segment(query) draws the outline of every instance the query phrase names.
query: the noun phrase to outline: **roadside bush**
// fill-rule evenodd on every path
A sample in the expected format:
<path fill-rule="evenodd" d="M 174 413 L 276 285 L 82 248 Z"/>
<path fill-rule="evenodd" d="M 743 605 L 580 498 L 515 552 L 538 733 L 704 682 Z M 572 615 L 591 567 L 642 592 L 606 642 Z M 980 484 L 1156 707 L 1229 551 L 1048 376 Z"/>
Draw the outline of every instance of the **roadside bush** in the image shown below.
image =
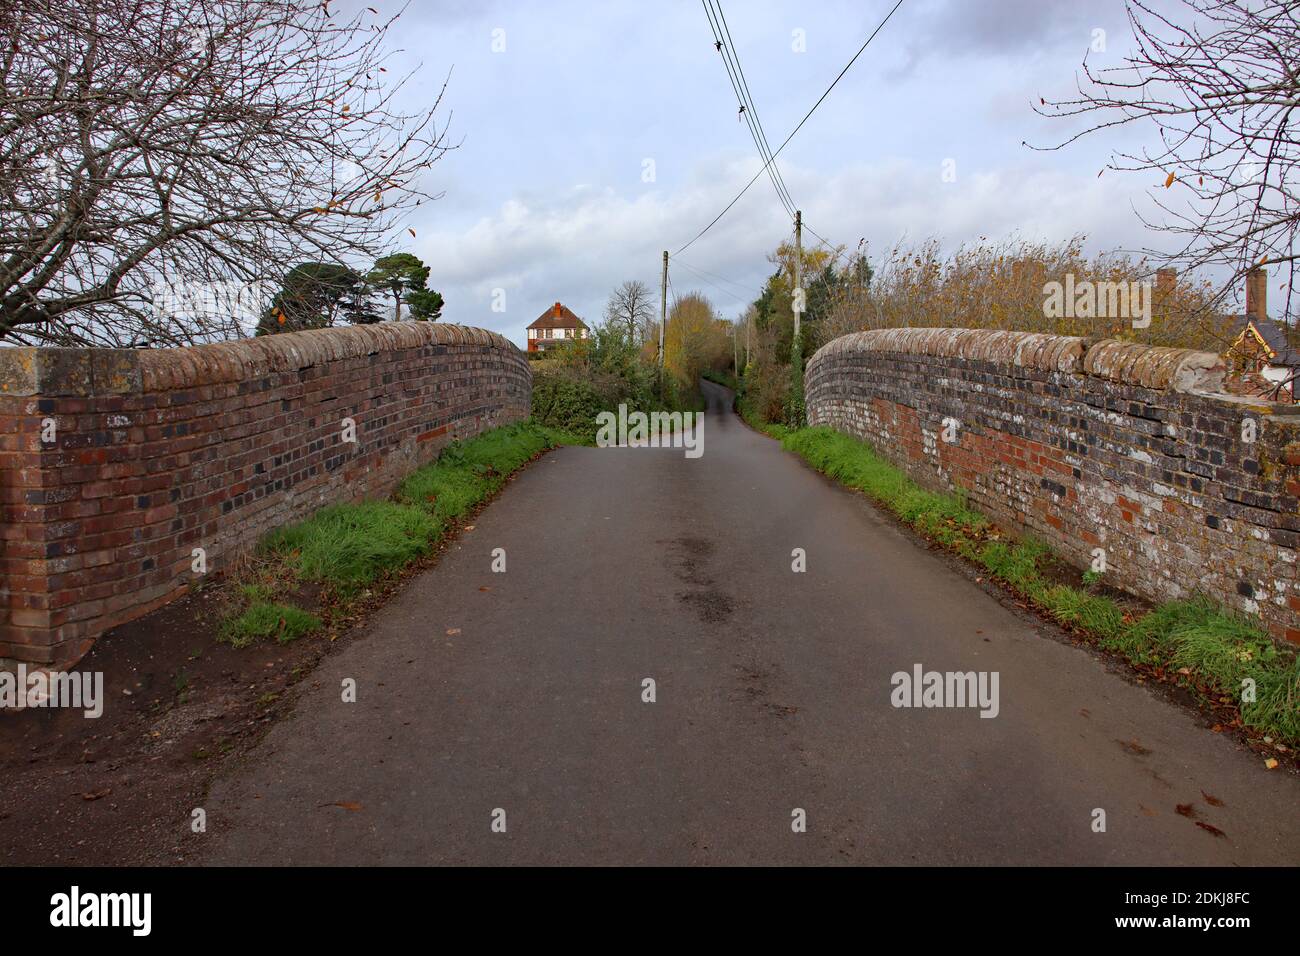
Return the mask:
<path fill-rule="evenodd" d="M 535 420 L 548 427 L 573 434 L 594 442 L 597 429 L 596 416 L 607 407 L 607 402 L 593 384 L 553 372 L 535 372 L 533 382 L 532 413 Z"/>

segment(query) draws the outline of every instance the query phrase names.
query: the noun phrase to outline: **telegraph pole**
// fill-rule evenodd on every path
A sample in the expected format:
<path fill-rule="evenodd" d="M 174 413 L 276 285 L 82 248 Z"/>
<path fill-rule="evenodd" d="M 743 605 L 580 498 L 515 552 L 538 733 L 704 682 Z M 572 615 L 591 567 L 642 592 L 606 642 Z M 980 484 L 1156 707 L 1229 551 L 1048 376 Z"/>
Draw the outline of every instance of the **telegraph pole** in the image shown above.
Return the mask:
<path fill-rule="evenodd" d="M 666 303 L 668 267 L 669 253 L 665 250 L 663 254 L 663 259 L 661 285 L 661 320 L 659 332 L 659 344 L 658 348 L 660 369 L 663 367 L 665 355 L 665 332 L 667 312 Z"/>
<path fill-rule="evenodd" d="M 802 224 L 801 211 L 795 211 L 795 250 L 793 307 L 794 317 L 790 360 L 791 366 L 791 381 L 790 393 L 786 408 L 786 423 L 792 428 L 801 428 L 806 424 L 803 385 L 803 350 L 801 340 L 801 315 L 804 306 L 802 285 Z"/>
<path fill-rule="evenodd" d="M 794 338 L 797 343 L 800 335 L 802 304 L 799 300 L 801 289 L 802 256 L 801 251 L 801 211 L 797 210 L 795 214 L 795 253 L 794 276 Z"/>

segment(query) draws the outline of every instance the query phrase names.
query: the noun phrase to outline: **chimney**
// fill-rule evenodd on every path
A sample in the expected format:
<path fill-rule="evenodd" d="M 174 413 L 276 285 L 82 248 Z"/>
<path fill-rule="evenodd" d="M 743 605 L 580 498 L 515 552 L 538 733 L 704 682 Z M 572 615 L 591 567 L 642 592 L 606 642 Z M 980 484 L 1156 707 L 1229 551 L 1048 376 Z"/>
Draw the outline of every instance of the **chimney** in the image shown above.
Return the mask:
<path fill-rule="evenodd" d="M 1267 270 L 1262 267 L 1255 267 L 1248 272 L 1246 280 L 1246 314 L 1253 318 L 1262 320 L 1267 318 Z"/>
<path fill-rule="evenodd" d="M 560 302 L 556 302 L 554 306 L 554 316 L 559 319 L 562 315 L 562 306 Z"/>
<path fill-rule="evenodd" d="M 1158 268 L 1156 275 L 1156 291 L 1162 298 L 1166 297 L 1173 292 L 1176 282 L 1176 270 L 1169 267 Z"/>

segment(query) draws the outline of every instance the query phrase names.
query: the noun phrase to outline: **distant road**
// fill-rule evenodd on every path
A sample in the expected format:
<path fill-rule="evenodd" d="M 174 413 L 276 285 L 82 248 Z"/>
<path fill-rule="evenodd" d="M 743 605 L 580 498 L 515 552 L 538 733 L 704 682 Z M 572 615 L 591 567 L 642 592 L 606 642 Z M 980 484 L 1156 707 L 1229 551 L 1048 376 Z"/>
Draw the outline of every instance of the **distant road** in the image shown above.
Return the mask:
<path fill-rule="evenodd" d="M 1300 783 L 1255 756 L 991 595 L 969 575 L 730 415 L 726 390 L 708 383 L 703 456 L 691 461 L 680 450 L 560 448 L 525 470 L 434 568 L 413 581 L 371 623 L 367 633 L 319 666 L 293 717 L 278 724 L 246 767 L 217 784 L 206 806 L 210 831 L 206 863 L 390 864 L 1295 864 L 1300 858 Z M 999 714 L 983 720 L 977 710 L 891 707 L 891 674 L 926 669 L 999 673 Z M 341 703 L 341 680 L 357 680 L 358 703 Z M 506 549 L 507 573 L 490 572 L 492 549 Z M 795 547 L 807 551 L 807 573 L 790 570 Z M 795 809 L 806 813 L 807 833 L 791 832 Z M 644 678 L 655 680 L 656 702 L 642 702 Z M 1093 832 L 1094 809 L 1105 810 L 1106 833 Z M 505 833 L 490 829 L 497 808 L 505 811 Z"/>

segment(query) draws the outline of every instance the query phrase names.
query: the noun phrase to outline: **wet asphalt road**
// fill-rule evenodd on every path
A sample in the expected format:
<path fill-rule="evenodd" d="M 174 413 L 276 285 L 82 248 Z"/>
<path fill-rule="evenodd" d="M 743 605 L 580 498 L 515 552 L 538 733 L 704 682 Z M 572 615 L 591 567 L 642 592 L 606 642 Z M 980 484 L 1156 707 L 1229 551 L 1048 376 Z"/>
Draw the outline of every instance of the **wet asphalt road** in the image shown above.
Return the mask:
<path fill-rule="evenodd" d="M 321 664 L 292 717 L 277 725 L 247 765 L 215 786 L 206 807 L 211 834 L 203 862 L 274 864 L 1294 864 L 1300 860 L 1300 780 L 1263 769 L 1261 759 L 1006 605 L 854 495 L 832 484 L 728 413 L 724 389 L 709 385 L 703 457 L 688 460 L 680 449 L 560 448 L 521 473 L 434 569 L 415 579 L 372 621 L 366 634 Z M 982 720 L 976 709 L 907 709 L 890 706 L 891 675 L 920 663 L 926 670 L 999 672 L 999 716 Z M 807 573 L 791 572 L 793 548 L 807 549 Z M 344 678 L 357 681 L 357 703 L 340 701 Z M 506 573 L 490 569 L 494 548 L 506 550 Z M 794 809 L 806 812 L 807 832 L 792 832 Z M 656 702 L 642 702 L 644 678 L 655 680 Z M 1106 812 L 1106 832 L 1092 831 L 1096 808 Z M 491 829 L 496 809 L 505 810 L 505 833 Z"/>

